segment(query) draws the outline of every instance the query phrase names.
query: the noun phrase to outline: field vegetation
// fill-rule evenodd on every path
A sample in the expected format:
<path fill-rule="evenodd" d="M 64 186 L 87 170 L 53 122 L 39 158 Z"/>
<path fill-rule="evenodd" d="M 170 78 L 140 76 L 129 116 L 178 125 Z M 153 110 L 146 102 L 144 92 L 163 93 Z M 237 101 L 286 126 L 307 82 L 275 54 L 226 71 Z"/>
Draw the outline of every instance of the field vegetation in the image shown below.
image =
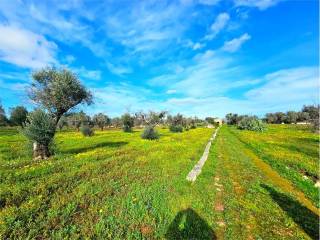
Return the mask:
<path fill-rule="evenodd" d="M 0 134 L 1 183 L 0 192 L 0 236 L 5 239 L 12 238 L 28 239 L 33 238 L 65 238 L 74 239 L 85 238 L 108 239 L 221 239 L 318 239 L 318 212 L 316 197 L 317 189 L 314 185 L 314 178 L 318 178 L 316 160 L 318 137 L 304 126 L 288 125 L 268 125 L 268 131 L 262 133 L 240 130 L 235 127 L 224 125 L 219 132 L 210 152 L 209 157 L 200 176 L 193 185 L 185 180 L 188 173 L 199 159 L 206 144 L 214 130 L 200 127 L 179 133 L 171 133 L 168 129 L 156 128 L 160 135 L 159 140 L 152 141 L 141 139 L 142 130 L 134 128 L 132 132 L 124 132 L 120 130 L 95 131 L 95 135 L 88 140 L 80 132 L 67 130 L 57 133 L 55 139 L 56 154 L 47 160 L 31 160 L 30 149 L 23 147 L 27 140 L 14 128 L 2 128 Z M 301 149 L 301 143 L 305 143 Z"/>

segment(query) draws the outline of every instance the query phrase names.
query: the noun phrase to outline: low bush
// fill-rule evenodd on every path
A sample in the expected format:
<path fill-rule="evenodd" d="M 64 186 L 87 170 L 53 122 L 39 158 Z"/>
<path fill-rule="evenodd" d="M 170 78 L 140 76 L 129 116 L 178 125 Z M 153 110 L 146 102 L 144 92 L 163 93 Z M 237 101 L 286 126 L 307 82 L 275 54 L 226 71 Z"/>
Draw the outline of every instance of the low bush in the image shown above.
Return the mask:
<path fill-rule="evenodd" d="M 80 130 L 83 135 L 83 136 L 88 137 L 90 137 L 94 135 L 94 133 L 93 129 L 86 125 L 83 125 L 80 129 Z"/>
<path fill-rule="evenodd" d="M 152 140 L 159 139 L 159 135 L 157 131 L 155 130 L 153 126 L 146 126 L 141 136 L 143 139 L 147 139 Z"/>
<path fill-rule="evenodd" d="M 245 130 L 257 131 L 261 132 L 265 130 L 266 128 L 265 124 L 259 119 L 257 117 L 253 116 L 249 117 L 243 117 L 239 122 L 237 125 L 238 127 L 238 129 Z"/>
<path fill-rule="evenodd" d="M 39 159 L 45 159 L 52 155 L 54 150 L 52 149 L 54 139 L 55 131 L 55 126 L 54 121 L 49 114 L 42 110 L 38 109 L 28 115 L 25 127 L 22 132 L 29 140 L 33 145 L 33 152 L 34 158 Z"/>
<path fill-rule="evenodd" d="M 129 114 L 127 113 L 123 115 L 121 119 L 122 120 L 123 130 L 125 132 L 131 132 L 132 130 L 133 125 L 134 127 L 134 118 Z"/>
<path fill-rule="evenodd" d="M 172 132 L 183 132 L 183 126 L 181 125 L 170 125 L 169 130 Z"/>
<path fill-rule="evenodd" d="M 34 110 L 36 111 L 30 113 L 27 118 L 27 122 L 24 130 L 22 130 L 23 133 L 30 141 L 39 143 L 48 146 L 53 140 L 55 133 L 55 127 L 54 122 L 51 116 L 45 112 L 41 110 Z"/>

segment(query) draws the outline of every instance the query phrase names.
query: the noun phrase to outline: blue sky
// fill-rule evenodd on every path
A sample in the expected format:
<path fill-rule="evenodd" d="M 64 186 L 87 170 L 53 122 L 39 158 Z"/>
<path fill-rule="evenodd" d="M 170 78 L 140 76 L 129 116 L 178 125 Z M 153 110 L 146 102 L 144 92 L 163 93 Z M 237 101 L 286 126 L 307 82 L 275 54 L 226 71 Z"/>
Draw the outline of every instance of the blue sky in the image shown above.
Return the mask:
<path fill-rule="evenodd" d="M 8 113 L 10 107 L 21 104 L 33 108 L 25 93 L 31 81 L 30 75 L 32 71 L 47 66 L 67 67 L 76 72 L 81 80 L 94 94 L 95 104 L 89 107 L 80 108 L 91 114 L 103 112 L 111 116 L 119 115 L 128 110 L 132 112 L 143 110 L 166 110 L 173 114 L 178 112 L 191 116 L 223 116 L 229 112 L 233 112 L 262 115 L 267 112 L 293 110 L 299 110 L 303 104 L 318 104 L 319 74 L 319 8 L 317 0 L 294 0 L 290 1 L 270 0 L 237 0 L 123 1 L 84 1 L 80 0 L 68 1 L 27 1 L 1 0 L 0 6 L 0 97 L 3 105 Z"/>

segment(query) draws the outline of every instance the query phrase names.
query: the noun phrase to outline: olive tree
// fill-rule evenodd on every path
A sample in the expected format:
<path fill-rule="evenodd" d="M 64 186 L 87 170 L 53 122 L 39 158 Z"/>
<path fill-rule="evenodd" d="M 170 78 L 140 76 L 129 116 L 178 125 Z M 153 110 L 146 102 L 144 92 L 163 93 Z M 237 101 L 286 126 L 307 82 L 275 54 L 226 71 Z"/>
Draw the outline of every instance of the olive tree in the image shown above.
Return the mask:
<path fill-rule="evenodd" d="M 92 104 L 92 96 L 90 92 L 81 84 L 78 78 L 74 73 L 69 70 L 65 69 L 59 70 L 55 68 L 49 67 L 33 73 L 32 76 L 34 81 L 33 81 L 29 95 L 30 99 L 44 108 L 51 114 L 53 118 L 56 126 L 62 116 L 72 108 L 82 103 Z"/>
<path fill-rule="evenodd" d="M 64 128 L 62 127 L 68 126 L 67 116 L 66 118 L 66 116 L 62 116 L 59 121 L 57 125 L 57 126 L 60 131 Z"/>
<path fill-rule="evenodd" d="M 121 118 L 123 127 L 123 131 L 126 132 L 131 132 L 132 130 L 133 125 L 134 127 L 134 119 L 129 113 L 125 113 Z"/>
<path fill-rule="evenodd" d="M 52 120 L 54 128 L 54 133 L 50 135 L 53 139 L 58 123 L 61 117 L 71 109 L 79 104 L 83 103 L 92 104 L 92 95 L 80 82 L 78 78 L 74 73 L 67 69 L 57 69 L 53 67 L 49 67 L 41 70 L 37 71 L 32 74 L 33 80 L 29 94 L 31 100 L 47 111 Z M 38 142 L 36 138 L 28 138 L 34 142 L 34 157 L 43 159 L 49 156 L 48 146 L 47 142 Z M 32 122 L 29 123 L 32 125 L 27 125 L 26 131 L 33 131 Z M 27 137 L 32 135 L 26 134 Z M 33 117 L 29 120 L 32 121 Z M 40 133 L 36 131 L 37 134 Z"/>
<path fill-rule="evenodd" d="M 286 123 L 292 124 L 293 123 L 297 123 L 298 118 L 299 116 L 298 112 L 292 111 L 288 111 L 286 114 Z"/>
<path fill-rule="evenodd" d="M 93 121 L 95 125 L 97 125 L 102 131 L 106 126 L 110 125 L 111 120 L 110 119 L 108 116 L 102 113 L 100 113 L 93 116 Z"/>
<path fill-rule="evenodd" d="M 23 127 L 25 122 L 27 118 L 28 111 L 27 110 L 24 106 L 18 106 L 13 108 L 12 107 L 10 117 L 10 121 L 13 125 L 17 125 Z"/>
<path fill-rule="evenodd" d="M 156 129 L 155 128 L 157 125 L 163 123 L 163 120 L 166 114 L 166 112 L 165 111 L 157 112 L 149 111 L 149 113 L 147 114 L 143 114 L 144 116 L 143 118 L 146 124 L 146 125 L 142 134 L 141 137 L 144 139 L 154 140 L 159 138 L 159 135 Z"/>
<path fill-rule="evenodd" d="M 89 116 L 85 113 L 82 111 L 79 112 L 70 114 L 69 118 L 71 126 L 75 127 L 78 130 L 76 131 L 80 131 L 80 127 L 83 125 L 90 125 L 91 120 Z"/>
<path fill-rule="evenodd" d="M 3 109 L 2 105 L 0 101 L 0 126 L 6 126 L 8 122 L 8 120 L 6 116 L 4 108 Z"/>
<path fill-rule="evenodd" d="M 175 116 L 174 116 L 170 119 L 169 126 L 169 130 L 172 132 L 183 132 L 183 128 L 186 124 L 185 125 L 185 120 L 183 116 L 184 115 L 178 114 Z"/>
<path fill-rule="evenodd" d="M 25 128 L 23 131 L 23 133 L 27 138 L 33 142 L 33 155 L 34 159 L 45 159 L 49 157 L 51 153 L 49 147 L 53 140 L 55 133 L 56 128 L 54 120 L 49 114 L 42 110 L 38 109 L 28 115 Z"/>

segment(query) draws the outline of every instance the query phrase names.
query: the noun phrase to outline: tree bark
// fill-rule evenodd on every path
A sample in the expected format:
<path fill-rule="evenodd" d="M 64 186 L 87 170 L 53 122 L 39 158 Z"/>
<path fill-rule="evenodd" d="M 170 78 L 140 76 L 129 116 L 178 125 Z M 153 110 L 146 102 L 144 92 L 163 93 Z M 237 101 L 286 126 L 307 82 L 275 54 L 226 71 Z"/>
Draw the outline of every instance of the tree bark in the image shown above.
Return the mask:
<path fill-rule="evenodd" d="M 33 145 L 33 156 L 34 160 L 40 160 L 47 159 L 50 155 L 48 146 L 34 142 Z"/>

